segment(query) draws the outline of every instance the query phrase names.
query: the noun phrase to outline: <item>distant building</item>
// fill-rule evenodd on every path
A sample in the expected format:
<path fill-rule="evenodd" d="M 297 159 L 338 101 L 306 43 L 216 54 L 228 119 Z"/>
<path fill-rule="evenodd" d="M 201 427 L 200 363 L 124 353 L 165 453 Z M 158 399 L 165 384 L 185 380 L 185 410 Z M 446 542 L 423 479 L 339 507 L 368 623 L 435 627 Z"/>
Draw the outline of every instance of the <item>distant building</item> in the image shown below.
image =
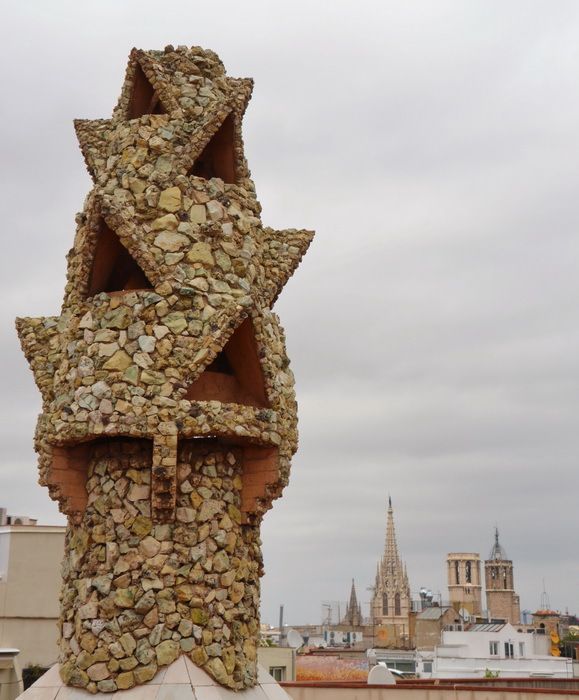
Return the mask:
<path fill-rule="evenodd" d="M 412 607 L 410 590 L 406 567 L 403 563 L 398 553 L 394 523 L 392 503 L 389 496 L 387 516 L 386 537 L 384 554 L 381 561 L 378 565 L 373 596 L 371 604 L 372 621 L 374 626 L 378 645 L 382 643 L 391 646 L 408 646 L 410 642 L 410 629 L 409 618 Z"/>
<path fill-rule="evenodd" d="M 9 516 L 2 508 L 0 531 L 0 648 L 19 649 L 18 662 L 21 669 L 31 664 L 47 667 L 55 663 L 58 656 L 58 635 L 57 624 L 60 610 L 58 601 L 61 584 L 60 565 L 63 556 L 65 528 L 56 526 L 37 526 L 36 520 L 21 516 Z"/>
<path fill-rule="evenodd" d="M 417 653 L 417 671 L 421 677 L 444 678 L 456 678 L 483 677 L 489 672 L 508 678 L 536 676 L 558 678 L 571 678 L 573 674 L 571 659 L 554 657 L 549 654 L 549 639 L 544 635 L 518 631 L 510 623 L 469 624 L 464 630 L 443 630 L 442 643 L 436 646 L 433 652 L 422 651 Z"/>
<path fill-rule="evenodd" d="M 488 560 L 485 561 L 485 580 L 488 611 L 490 618 L 504 620 L 517 625 L 520 621 L 520 600 L 514 589 L 513 562 L 509 560 L 505 551 L 499 542 L 499 535 L 498 528 L 495 528 L 495 541 Z"/>
<path fill-rule="evenodd" d="M 356 592 L 354 579 L 352 579 L 352 583 L 349 601 L 347 605 L 345 616 L 343 618 L 340 622 L 343 625 L 354 626 L 352 627 L 360 626 L 364 624 L 362 615 L 361 606 L 358 602 Z"/>
<path fill-rule="evenodd" d="M 296 680 L 296 650 L 289 647 L 280 647 L 258 646 L 257 651 L 258 662 L 277 682 L 291 682 Z"/>
<path fill-rule="evenodd" d="M 448 553 L 447 558 L 448 588 L 450 604 L 459 612 L 463 611 L 474 617 L 480 616 L 482 612 L 481 600 L 482 588 L 481 584 L 480 557 L 479 553 Z"/>
<path fill-rule="evenodd" d="M 415 620 L 415 629 L 414 638 L 416 649 L 433 649 L 441 642 L 443 628 L 462 627 L 462 620 L 458 612 L 452 606 L 431 606 L 418 613 Z"/>

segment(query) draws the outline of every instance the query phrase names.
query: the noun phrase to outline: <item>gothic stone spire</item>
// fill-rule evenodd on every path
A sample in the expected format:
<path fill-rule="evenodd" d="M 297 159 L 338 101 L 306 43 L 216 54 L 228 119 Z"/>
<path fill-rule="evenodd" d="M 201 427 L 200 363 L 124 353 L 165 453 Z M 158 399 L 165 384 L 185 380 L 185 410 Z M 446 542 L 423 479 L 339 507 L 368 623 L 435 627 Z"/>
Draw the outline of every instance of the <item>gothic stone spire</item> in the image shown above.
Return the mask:
<path fill-rule="evenodd" d="M 352 579 L 352 583 L 349 601 L 346 609 L 346 613 L 342 623 L 354 626 L 358 626 L 363 624 L 362 618 L 361 605 L 358 603 L 354 579 Z"/>
<path fill-rule="evenodd" d="M 408 624 L 402 620 L 407 617 L 410 606 L 410 593 L 408 579 L 405 566 L 399 555 L 397 544 L 392 503 L 390 495 L 388 499 L 386 534 L 384 553 L 379 566 L 375 589 L 372 604 L 372 609 L 375 623 L 382 624 Z"/>

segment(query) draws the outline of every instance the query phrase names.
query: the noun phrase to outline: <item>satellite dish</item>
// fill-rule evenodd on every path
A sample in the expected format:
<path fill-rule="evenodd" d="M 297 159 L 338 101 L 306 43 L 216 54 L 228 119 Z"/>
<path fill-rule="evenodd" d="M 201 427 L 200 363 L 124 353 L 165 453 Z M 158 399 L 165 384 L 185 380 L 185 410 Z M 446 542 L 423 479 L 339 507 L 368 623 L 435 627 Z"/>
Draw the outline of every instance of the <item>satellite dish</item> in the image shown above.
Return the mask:
<path fill-rule="evenodd" d="M 295 629 L 290 629 L 287 634 L 287 642 L 290 647 L 296 649 L 300 648 L 304 644 L 304 640 L 300 634 Z"/>
<path fill-rule="evenodd" d="M 369 685 L 396 685 L 396 680 L 394 676 L 385 664 L 380 663 L 373 667 L 372 667 L 368 674 L 367 683 Z"/>

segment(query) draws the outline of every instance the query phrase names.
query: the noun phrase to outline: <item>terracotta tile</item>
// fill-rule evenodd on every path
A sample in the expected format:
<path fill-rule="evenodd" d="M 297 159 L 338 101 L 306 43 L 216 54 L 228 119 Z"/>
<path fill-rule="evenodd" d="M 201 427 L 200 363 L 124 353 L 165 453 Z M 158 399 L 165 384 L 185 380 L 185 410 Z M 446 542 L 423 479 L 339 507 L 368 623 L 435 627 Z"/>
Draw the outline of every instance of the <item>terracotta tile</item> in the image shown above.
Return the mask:
<path fill-rule="evenodd" d="M 188 657 L 184 657 L 190 680 L 191 683 L 194 688 L 205 686 L 217 686 L 216 682 L 205 672 L 193 663 Z"/>
<path fill-rule="evenodd" d="M 59 664 L 54 664 L 50 669 L 39 678 L 37 680 L 31 687 L 34 688 L 54 687 L 56 688 L 60 687 L 64 685 L 60 677 L 59 670 Z"/>
<path fill-rule="evenodd" d="M 185 685 L 181 684 L 170 684 L 160 687 L 156 700 L 196 700 L 194 692 L 190 684 Z"/>
<path fill-rule="evenodd" d="M 179 658 L 167 667 L 164 680 L 164 684 L 184 684 L 191 685 L 191 683 L 186 664 L 185 657 L 181 656 Z"/>

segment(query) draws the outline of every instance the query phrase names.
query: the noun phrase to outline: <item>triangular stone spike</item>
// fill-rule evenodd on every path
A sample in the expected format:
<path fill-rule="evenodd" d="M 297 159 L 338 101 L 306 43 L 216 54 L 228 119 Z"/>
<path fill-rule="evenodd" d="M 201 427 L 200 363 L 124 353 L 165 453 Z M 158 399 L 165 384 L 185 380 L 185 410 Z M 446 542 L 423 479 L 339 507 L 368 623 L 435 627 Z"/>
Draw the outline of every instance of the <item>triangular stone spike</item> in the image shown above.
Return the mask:
<path fill-rule="evenodd" d="M 62 351 L 60 347 L 60 334 L 58 326 L 59 317 L 41 317 L 37 318 L 18 318 L 15 323 L 22 348 L 32 370 L 36 384 L 40 391 L 44 401 L 51 401 L 54 397 L 54 373 L 59 366 L 62 358 Z"/>
<path fill-rule="evenodd" d="M 154 61 L 145 51 L 134 49 L 130 53 L 125 80 L 119 102 L 114 111 L 114 119 L 133 119 L 146 114 L 169 113 L 178 109 L 178 104 L 166 88 L 168 80 L 158 62 Z"/>
<path fill-rule="evenodd" d="M 313 231 L 292 229 L 284 230 L 274 230 L 268 227 L 264 231 L 264 250 L 262 260 L 266 275 L 265 285 L 268 291 L 269 305 L 272 306 L 283 288 L 296 269 L 307 250 L 314 236 Z"/>
<path fill-rule="evenodd" d="M 96 120 L 89 120 L 75 119 L 74 124 L 75 130 L 86 165 L 90 175 L 94 182 L 105 171 L 107 159 L 107 137 L 110 132 L 112 124 L 111 120 L 104 119 Z"/>

